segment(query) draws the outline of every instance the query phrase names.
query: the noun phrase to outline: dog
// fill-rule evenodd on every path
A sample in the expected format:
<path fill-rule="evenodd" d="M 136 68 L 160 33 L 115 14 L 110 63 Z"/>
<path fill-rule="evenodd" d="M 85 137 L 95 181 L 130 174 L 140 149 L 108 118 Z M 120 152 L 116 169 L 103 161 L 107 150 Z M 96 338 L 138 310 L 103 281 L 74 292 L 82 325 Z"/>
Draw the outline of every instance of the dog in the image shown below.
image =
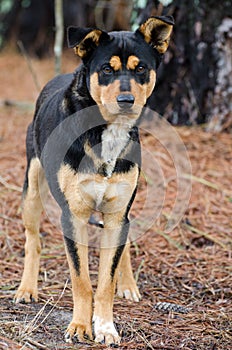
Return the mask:
<path fill-rule="evenodd" d="M 28 129 L 26 142 L 27 148 L 27 167 L 23 191 L 23 209 L 22 214 L 26 237 L 24 269 L 21 283 L 15 295 L 15 303 L 38 301 L 38 288 L 37 284 L 41 246 L 39 236 L 39 222 L 43 207 L 43 199 L 49 188 L 62 211 L 61 221 L 67 258 L 70 271 L 74 306 L 72 320 L 67 329 L 65 336 L 67 342 L 72 342 L 76 337 L 80 342 L 88 338 L 107 345 L 120 343 L 120 337 L 113 322 L 113 302 L 116 286 L 119 296 L 138 302 L 141 297 L 132 272 L 128 240 L 129 220 L 128 215 L 136 193 L 141 163 L 138 124 L 144 107 L 155 86 L 157 69 L 168 46 L 174 23 L 172 16 L 149 17 L 135 32 L 118 31 L 108 33 L 97 28 L 87 28 L 69 27 L 67 31 L 68 44 L 83 61 L 74 73 L 57 76 L 44 87 L 37 101 L 33 120 Z M 96 209 L 102 213 L 104 224 L 101 240 L 98 279 L 98 284 L 94 297 L 89 276 L 88 259 L 88 242 L 87 225 L 90 217 Z"/>

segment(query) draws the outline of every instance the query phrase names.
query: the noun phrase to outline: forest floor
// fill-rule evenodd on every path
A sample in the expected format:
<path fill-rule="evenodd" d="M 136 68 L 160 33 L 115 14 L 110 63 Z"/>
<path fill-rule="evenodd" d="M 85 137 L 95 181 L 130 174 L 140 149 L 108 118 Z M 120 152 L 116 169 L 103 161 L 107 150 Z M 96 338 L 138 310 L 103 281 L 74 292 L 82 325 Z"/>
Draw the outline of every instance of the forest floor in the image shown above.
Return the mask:
<path fill-rule="evenodd" d="M 155 156 L 163 182 L 164 196 L 161 209 L 155 221 L 132 244 L 132 263 L 142 298 L 140 302 L 136 303 L 115 297 L 114 310 L 115 324 L 123 339 L 119 349 L 200 350 L 232 350 L 232 274 L 231 267 L 232 221 L 232 196 L 231 181 L 232 159 L 232 137 L 226 133 L 216 134 L 206 133 L 202 126 L 194 127 L 177 127 L 172 129 L 183 141 L 192 166 L 191 195 L 184 214 L 176 227 L 168 234 L 164 228 L 174 203 L 177 193 L 177 183 L 172 159 L 163 145 L 147 132 L 142 132 L 143 143 Z M 72 315 L 72 300 L 68 266 L 65 255 L 62 236 L 58 226 L 52 219 L 52 214 L 44 214 L 41 223 L 42 254 L 39 277 L 39 302 L 26 305 L 13 303 L 14 294 L 20 282 L 22 271 L 25 240 L 21 216 L 21 192 L 26 164 L 25 153 L 25 139 L 26 129 L 32 117 L 34 102 L 38 93 L 24 58 L 8 50 L 0 55 L 0 236 L 0 349 L 103 349 L 107 346 L 88 342 L 84 344 L 77 343 L 71 346 L 64 342 L 64 333 Z M 152 182 L 153 187 L 158 183 L 150 177 L 149 181 L 142 175 L 137 196 L 132 211 L 132 217 L 140 216 L 139 224 L 143 225 L 146 215 L 146 210 L 140 211 L 146 201 L 147 189 Z M 53 75 L 53 63 L 51 59 L 40 61 L 32 61 L 39 83 L 42 87 Z M 91 246 L 89 255 L 91 278 L 94 290 L 97 284 L 97 271 L 99 251 L 96 246 Z M 75 61 L 68 55 L 63 62 L 65 72 L 74 70 Z M 91 227 L 90 233 L 96 231 Z M 155 180 L 157 175 L 152 171 Z"/>

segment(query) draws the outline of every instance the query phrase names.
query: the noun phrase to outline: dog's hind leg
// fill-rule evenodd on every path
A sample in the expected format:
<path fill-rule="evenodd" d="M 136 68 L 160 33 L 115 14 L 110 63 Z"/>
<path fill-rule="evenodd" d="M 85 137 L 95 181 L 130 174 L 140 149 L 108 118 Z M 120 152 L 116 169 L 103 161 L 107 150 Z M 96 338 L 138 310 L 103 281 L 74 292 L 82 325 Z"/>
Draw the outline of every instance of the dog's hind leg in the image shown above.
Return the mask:
<path fill-rule="evenodd" d="M 43 209 L 42 198 L 46 193 L 48 188 L 39 159 L 33 156 L 32 159 L 28 159 L 28 167 L 24 184 L 23 205 L 22 214 L 26 237 L 25 250 L 24 270 L 20 285 L 14 299 L 16 303 L 21 302 L 26 302 L 37 301 L 38 297 L 38 292 L 37 285 L 38 281 L 39 265 L 41 246 L 39 235 L 39 229 L 40 217 Z"/>
<path fill-rule="evenodd" d="M 122 298 L 125 297 L 126 299 L 138 302 L 140 300 L 141 296 L 140 294 L 134 278 L 131 264 L 130 251 L 130 243 L 128 242 L 125 247 L 120 261 L 119 268 L 117 283 L 117 295 Z"/>

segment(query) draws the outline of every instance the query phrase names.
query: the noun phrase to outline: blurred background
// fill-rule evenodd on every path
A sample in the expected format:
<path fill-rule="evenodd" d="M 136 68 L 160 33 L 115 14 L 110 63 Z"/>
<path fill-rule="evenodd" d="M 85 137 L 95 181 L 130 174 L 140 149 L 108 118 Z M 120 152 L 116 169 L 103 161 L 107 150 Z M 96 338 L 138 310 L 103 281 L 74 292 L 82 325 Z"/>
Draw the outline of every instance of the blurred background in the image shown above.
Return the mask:
<path fill-rule="evenodd" d="M 206 123 L 208 130 L 216 132 L 231 128 L 232 121 L 232 0 L 218 2 L 217 0 L 195 0 L 191 1 L 183 0 L 115 0 L 111 1 L 95 0 L 63 0 L 63 23 L 64 33 L 69 25 L 99 27 L 108 31 L 117 30 L 135 30 L 147 17 L 165 14 L 172 15 L 175 19 L 175 25 L 171 43 L 162 65 L 159 70 L 158 81 L 155 90 L 149 101 L 149 106 L 158 112 L 175 125 L 188 125 Z M 18 42 L 24 54 L 41 59 L 52 57 L 56 30 L 55 11 L 55 0 L 0 0 L 0 46 L 1 50 L 9 46 L 19 50 Z M 66 36 L 64 35 L 63 44 L 64 52 L 66 49 Z"/>

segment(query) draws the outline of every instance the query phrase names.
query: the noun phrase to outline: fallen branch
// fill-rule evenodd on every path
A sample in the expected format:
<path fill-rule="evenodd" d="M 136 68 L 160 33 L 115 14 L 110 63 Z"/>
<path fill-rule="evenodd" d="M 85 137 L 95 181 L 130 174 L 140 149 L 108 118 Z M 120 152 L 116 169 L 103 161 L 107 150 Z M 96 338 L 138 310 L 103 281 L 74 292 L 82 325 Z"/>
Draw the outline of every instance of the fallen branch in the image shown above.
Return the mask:
<path fill-rule="evenodd" d="M 30 72 L 32 76 L 35 86 L 38 92 L 40 92 L 41 88 L 41 87 L 38 80 L 37 75 L 33 67 L 30 59 L 28 55 L 22 42 L 23 41 L 18 41 L 17 44 L 18 45 L 20 50 L 26 61 Z"/>
<path fill-rule="evenodd" d="M 227 251 L 229 248 L 227 247 L 217 239 L 211 235 L 204 231 L 198 229 L 192 226 L 187 224 L 183 224 L 184 227 L 193 232 L 198 234 L 198 235 L 202 236 L 215 243 L 222 247 L 223 249 Z"/>
<path fill-rule="evenodd" d="M 24 340 L 26 341 L 25 345 L 27 345 L 27 343 L 32 344 L 30 345 L 36 346 L 36 349 L 41 349 L 41 350 L 45 349 L 46 350 L 47 348 L 47 346 L 40 343 L 31 338 L 25 338 Z"/>
<path fill-rule="evenodd" d="M 28 110 L 26 109 L 30 110 L 34 109 L 34 104 L 29 102 L 18 101 L 7 99 L 3 100 L 0 101 L 0 106 L 7 107 L 14 107 L 26 110 Z"/>
<path fill-rule="evenodd" d="M 1 175 L 0 177 L 0 183 L 6 188 L 10 190 L 16 191 L 18 192 L 22 192 L 22 188 L 18 186 L 9 184 L 8 183 Z"/>

